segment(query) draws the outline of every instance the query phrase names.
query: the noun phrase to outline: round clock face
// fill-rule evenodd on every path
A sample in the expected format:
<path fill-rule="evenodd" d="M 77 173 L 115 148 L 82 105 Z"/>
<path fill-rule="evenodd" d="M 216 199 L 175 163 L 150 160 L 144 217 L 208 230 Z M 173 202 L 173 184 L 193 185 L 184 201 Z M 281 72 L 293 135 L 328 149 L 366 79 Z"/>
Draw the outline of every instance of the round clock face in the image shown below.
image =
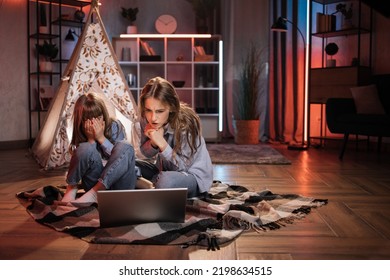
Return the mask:
<path fill-rule="evenodd" d="M 175 32 L 177 27 L 177 23 L 176 19 L 173 16 L 166 14 L 158 17 L 155 22 L 155 27 L 158 32 L 162 34 L 171 34 Z"/>

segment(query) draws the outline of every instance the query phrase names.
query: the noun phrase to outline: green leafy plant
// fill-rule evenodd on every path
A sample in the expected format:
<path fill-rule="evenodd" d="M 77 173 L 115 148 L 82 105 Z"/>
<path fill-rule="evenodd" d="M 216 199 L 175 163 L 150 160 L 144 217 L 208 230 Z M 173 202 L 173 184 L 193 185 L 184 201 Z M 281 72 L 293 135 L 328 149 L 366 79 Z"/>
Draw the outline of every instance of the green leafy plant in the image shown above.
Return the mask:
<path fill-rule="evenodd" d="M 249 47 L 247 52 L 243 58 L 242 65 L 240 70 L 239 83 L 239 90 L 235 92 L 235 96 L 237 107 L 236 106 L 237 112 L 236 119 L 241 120 L 254 120 L 259 118 L 258 103 L 259 96 L 260 92 L 259 83 L 261 69 L 261 60 L 262 52 L 253 42 Z"/>
<path fill-rule="evenodd" d="M 136 20 L 137 15 L 139 11 L 139 9 L 137 8 L 129 8 L 127 9 L 123 7 L 121 7 L 121 15 L 126 19 L 130 21 L 130 25 L 133 25 Z"/>
<path fill-rule="evenodd" d="M 38 54 L 44 56 L 46 60 L 46 61 L 50 61 L 52 59 L 56 58 L 57 55 L 59 50 L 56 44 L 49 42 L 45 40 L 43 44 L 41 45 L 37 44 L 37 46 Z"/>

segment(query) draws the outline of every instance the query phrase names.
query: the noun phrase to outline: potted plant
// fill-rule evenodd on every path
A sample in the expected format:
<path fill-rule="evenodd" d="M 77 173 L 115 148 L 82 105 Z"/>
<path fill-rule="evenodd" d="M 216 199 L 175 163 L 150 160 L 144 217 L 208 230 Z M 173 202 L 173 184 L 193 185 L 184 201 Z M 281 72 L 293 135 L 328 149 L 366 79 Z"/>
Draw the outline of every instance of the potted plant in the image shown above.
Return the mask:
<path fill-rule="evenodd" d="M 327 59 L 326 66 L 329 67 L 336 67 L 336 61 L 337 60 L 333 59 L 333 55 L 337 54 L 337 53 L 339 49 L 337 44 L 335 43 L 330 43 L 326 45 L 325 50 L 326 54 L 332 57 L 330 58 L 332 59 Z"/>
<path fill-rule="evenodd" d="M 127 28 L 127 33 L 129 34 L 133 34 L 137 33 L 137 28 L 134 24 L 134 23 L 136 20 L 137 15 L 139 11 L 140 10 L 136 7 L 137 8 L 127 8 L 121 7 L 121 15 L 130 22 L 129 26 Z"/>
<path fill-rule="evenodd" d="M 56 57 L 58 53 L 58 47 L 54 43 L 44 40 L 44 43 L 41 45 L 37 44 L 37 48 L 38 54 L 44 57 L 44 61 L 40 61 L 40 71 L 45 72 L 51 72 L 53 68 L 52 65 L 51 60 L 56 58 Z"/>
<path fill-rule="evenodd" d="M 260 87 L 259 83 L 261 67 L 261 51 L 253 42 L 249 47 L 247 52 L 243 58 L 242 65 L 240 69 L 239 80 L 239 90 L 235 92 L 234 97 L 235 95 L 236 112 L 233 124 L 235 132 L 235 144 L 259 144 L 259 129 L 260 123 L 259 116 L 258 103 L 260 92 Z"/>
<path fill-rule="evenodd" d="M 336 5 L 336 11 L 332 14 L 341 13 L 343 16 L 342 29 L 346 29 L 353 28 L 352 18 L 353 16 L 353 12 L 352 8 L 353 4 L 352 2 L 347 10 L 347 8 L 346 4 L 342 3 L 340 3 Z"/>

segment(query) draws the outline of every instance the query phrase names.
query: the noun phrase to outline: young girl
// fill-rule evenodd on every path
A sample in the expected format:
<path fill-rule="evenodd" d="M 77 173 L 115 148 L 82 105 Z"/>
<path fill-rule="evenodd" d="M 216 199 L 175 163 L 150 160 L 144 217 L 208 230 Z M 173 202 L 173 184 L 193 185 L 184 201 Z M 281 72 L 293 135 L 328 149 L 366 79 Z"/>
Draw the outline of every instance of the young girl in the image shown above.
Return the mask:
<path fill-rule="evenodd" d="M 142 91 L 140 99 L 141 127 L 143 134 L 141 138 L 141 151 L 148 160 L 137 160 L 136 165 L 140 167 L 141 171 L 143 177 L 153 182 L 156 188 L 175 188 L 186 187 L 188 190 L 188 197 L 198 196 L 208 191 L 212 185 L 213 177 L 213 168 L 209 154 L 206 148 L 205 142 L 201 134 L 201 126 L 199 117 L 193 110 L 185 104 L 180 102 L 177 94 L 171 83 L 159 76 L 148 81 Z"/>
<path fill-rule="evenodd" d="M 79 184 L 86 192 L 82 197 L 76 200 L 78 202 L 96 202 L 97 195 L 97 191 L 103 189 L 129 189 L 134 188 L 136 178 L 134 149 L 130 144 L 124 141 L 125 137 L 124 131 L 120 122 L 109 117 L 108 112 L 103 100 L 93 93 L 90 93 L 79 97 L 75 104 L 73 118 L 73 132 L 70 149 L 72 156 L 66 180 L 67 184 L 67 189 L 62 201 L 68 202 L 75 200 Z M 103 167 L 103 160 L 107 160 L 107 164 Z"/>

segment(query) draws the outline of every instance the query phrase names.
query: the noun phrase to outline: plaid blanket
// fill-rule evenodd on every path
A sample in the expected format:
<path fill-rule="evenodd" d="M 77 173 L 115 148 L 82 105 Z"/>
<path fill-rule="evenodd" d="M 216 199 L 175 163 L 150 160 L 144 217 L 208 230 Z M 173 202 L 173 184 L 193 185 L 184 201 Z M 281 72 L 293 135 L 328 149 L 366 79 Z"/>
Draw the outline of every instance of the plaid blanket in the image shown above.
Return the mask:
<path fill-rule="evenodd" d="M 21 192 L 16 195 L 20 202 L 26 209 L 33 219 L 58 231 L 67 233 L 92 243 L 133 244 L 178 245 L 187 246 L 194 245 L 207 246 L 208 250 L 219 249 L 219 246 L 231 242 L 244 231 L 252 230 L 256 231 L 275 230 L 286 224 L 303 217 L 310 212 L 311 208 L 318 207 L 326 204 L 328 200 L 310 198 L 294 194 L 275 194 L 268 190 L 253 192 L 242 186 L 230 185 L 215 181 L 209 192 L 204 198 L 188 199 L 186 210 L 186 218 L 184 223 L 152 223 L 106 228 L 100 227 L 97 204 L 76 205 L 60 202 L 64 191 L 64 187 L 47 186 L 30 191 Z"/>

